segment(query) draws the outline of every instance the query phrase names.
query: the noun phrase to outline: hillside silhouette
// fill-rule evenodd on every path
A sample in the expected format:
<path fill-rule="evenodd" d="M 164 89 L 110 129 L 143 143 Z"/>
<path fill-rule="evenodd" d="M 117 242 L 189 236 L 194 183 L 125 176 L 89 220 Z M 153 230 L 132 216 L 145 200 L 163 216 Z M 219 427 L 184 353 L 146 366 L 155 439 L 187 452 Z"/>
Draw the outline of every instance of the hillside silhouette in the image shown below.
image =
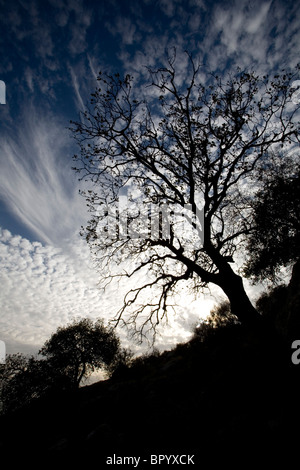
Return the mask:
<path fill-rule="evenodd" d="M 70 392 L 57 392 L 16 411 L 2 416 L 0 420 L 0 451 L 2 458 L 8 457 L 12 463 L 18 459 L 32 463 L 35 458 L 50 462 L 91 462 L 97 458 L 97 467 L 104 468 L 107 456 L 118 455 L 148 456 L 152 454 L 194 454 L 195 463 L 200 466 L 206 459 L 212 464 L 220 462 L 239 463 L 241 454 L 247 463 L 250 459 L 270 462 L 282 458 L 286 460 L 298 446 L 299 440 L 298 424 L 300 417 L 299 397 L 300 383 L 300 367 L 292 363 L 291 337 L 297 339 L 298 328 L 295 322 L 299 301 L 300 273 L 296 265 L 289 285 L 264 298 L 261 303 L 265 311 L 265 325 L 259 331 L 232 321 L 222 322 L 216 327 L 208 325 L 197 330 L 192 339 L 187 343 L 178 345 L 171 351 L 146 355 L 135 360 L 131 367 L 123 366 L 116 370 L 111 378 Z M 150 464 L 145 462 L 141 469 Z"/>

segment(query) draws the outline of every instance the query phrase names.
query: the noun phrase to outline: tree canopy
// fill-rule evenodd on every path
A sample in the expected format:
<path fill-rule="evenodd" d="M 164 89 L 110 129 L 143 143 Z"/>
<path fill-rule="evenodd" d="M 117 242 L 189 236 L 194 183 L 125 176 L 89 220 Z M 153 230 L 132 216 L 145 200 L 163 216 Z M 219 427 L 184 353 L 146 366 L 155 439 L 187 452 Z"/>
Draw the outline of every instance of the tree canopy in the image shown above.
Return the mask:
<path fill-rule="evenodd" d="M 42 356 L 46 357 L 54 370 L 61 371 L 70 381 L 73 386 L 78 387 L 83 378 L 87 377 L 92 372 L 97 369 L 109 367 L 121 350 L 119 338 L 116 335 L 114 330 L 105 327 L 101 318 L 94 323 L 88 317 L 80 320 L 75 321 L 64 327 L 59 327 L 55 333 L 45 343 L 40 352 Z"/>
<path fill-rule="evenodd" d="M 272 163 L 269 155 L 275 150 L 284 158 L 285 152 L 299 143 L 298 111 L 299 103 L 293 101 L 293 81 L 298 71 L 260 77 L 253 72 L 239 70 L 224 78 L 206 73 L 204 68 L 189 56 L 189 68 L 183 71 L 174 54 L 168 57 L 164 66 L 156 70 L 149 70 L 149 82 L 144 86 L 131 76 L 99 74 L 99 86 L 92 95 L 91 103 L 78 122 L 72 122 L 71 129 L 79 145 L 80 154 L 75 156 L 75 168 L 90 185 L 83 193 L 87 199 L 92 218 L 82 232 L 96 256 L 103 286 L 114 278 L 136 278 L 136 283 L 126 294 L 123 305 L 115 318 L 116 324 L 132 325 L 142 336 L 149 329 L 154 330 L 172 304 L 172 296 L 179 282 L 186 281 L 196 292 L 212 282 L 222 289 L 230 301 L 232 313 L 243 322 L 251 323 L 260 320 L 245 291 L 241 278 L 232 267 L 234 257 L 251 231 L 253 210 L 251 203 L 254 194 L 259 188 L 259 182 Z M 142 301 L 142 293 L 155 292 L 151 301 Z M 124 318 L 125 311 L 131 314 Z"/>
<path fill-rule="evenodd" d="M 300 171 L 299 162 L 294 161 L 292 174 L 285 165 L 281 165 L 281 171 L 277 173 L 271 178 L 266 181 L 263 188 L 257 193 L 253 206 L 254 211 L 253 224 L 253 229 L 249 235 L 246 247 L 248 254 L 248 260 L 245 267 L 244 272 L 246 276 L 251 278 L 255 281 L 267 278 L 271 280 L 275 280 L 282 266 L 286 266 L 294 263 L 299 259 L 300 247 Z"/>

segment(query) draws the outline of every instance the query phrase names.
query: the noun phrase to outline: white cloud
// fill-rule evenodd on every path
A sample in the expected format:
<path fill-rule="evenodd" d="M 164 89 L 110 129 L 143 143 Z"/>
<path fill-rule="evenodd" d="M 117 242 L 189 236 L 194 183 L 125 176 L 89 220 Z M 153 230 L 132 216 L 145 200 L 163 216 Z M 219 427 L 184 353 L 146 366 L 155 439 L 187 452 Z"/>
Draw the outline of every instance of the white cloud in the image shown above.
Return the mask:
<path fill-rule="evenodd" d="M 77 22 L 71 26 L 71 39 L 69 43 L 69 50 L 74 56 L 82 53 L 87 50 L 88 45 L 86 37 L 87 35 L 87 31 L 91 23 L 91 15 L 87 12 L 82 12 L 82 16 L 78 17 Z"/>
<path fill-rule="evenodd" d="M 112 35 L 121 35 L 121 40 L 123 45 L 131 45 L 139 39 L 140 35 L 137 34 L 136 24 L 135 24 L 127 17 L 120 17 L 120 16 L 115 19 L 113 23 L 111 22 L 106 22 L 106 27 Z"/>
<path fill-rule="evenodd" d="M 182 2 L 179 0 L 159 0 L 159 5 L 164 14 L 170 18 L 176 14 L 177 6 L 181 4 Z"/>
<path fill-rule="evenodd" d="M 74 238 L 69 241 L 68 249 L 59 248 L 37 242 L 32 242 L 19 236 L 14 236 L 7 230 L 0 229 L 0 260 L 1 264 L 0 277 L 1 290 L 0 295 L 1 312 L 0 323 L 0 339 L 5 341 L 8 353 L 20 352 L 35 353 L 58 327 L 65 325 L 74 318 L 89 317 L 93 319 L 102 318 L 107 322 L 113 318 L 122 304 L 123 296 L 128 288 L 128 284 L 119 287 L 115 284 L 110 285 L 105 293 L 99 290 L 97 274 L 93 267 L 85 241 Z M 192 326 L 198 321 L 200 316 L 208 313 L 213 303 L 213 299 L 207 299 L 203 304 L 203 298 L 193 302 L 191 297 L 187 295 L 181 298 L 177 316 L 170 315 L 168 326 L 160 329 L 157 344 L 162 349 L 168 349 L 190 337 Z M 147 344 L 138 347 L 128 341 L 125 330 L 117 330 L 123 345 L 139 351 L 148 346 Z"/>
<path fill-rule="evenodd" d="M 0 257 L 1 261 L 0 282 L 2 287 L 0 295 L 1 303 L 1 316 L 0 325 L 1 339 L 7 343 L 8 348 L 14 351 L 20 345 L 35 348 L 40 347 L 43 343 L 56 328 L 67 323 L 71 318 L 88 316 L 95 318 L 107 315 L 96 285 L 97 281 L 96 275 L 88 265 L 88 255 L 85 247 L 76 239 L 72 240 L 73 245 L 77 243 L 77 252 L 80 247 L 80 256 L 76 256 L 73 249 L 73 255 L 65 253 L 62 249 L 43 245 L 39 242 L 31 242 L 19 236 L 14 236 L 6 230 L 0 230 Z"/>
<path fill-rule="evenodd" d="M 85 104 L 81 93 L 80 86 L 77 75 L 76 74 L 73 68 L 74 67 L 69 66 L 70 76 L 71 74 L 71 79 L 74 91 L 75 91 L 76 101 L 77 107 L 79 111 L 84 111 L 85 109 Z"/>
<path fill-rule="evenodd" d="M 74 174 L 71 170 L 72 157 L 70 144 L 71 140 L 65 128 L 65 123 L 55 121 L 48 115 L 42 116 L 33 109 L 26 111 L 23 122 L 19 122 L 13 138 L 3 138 L 0 145 L 1 170 L 0 179 L 0 195 L 14 214 L 42 241 L 60 246 L 63 239 L 78 230 L 87 217 L 84 201 L 79 195 Z"/>
<path fill-rule="evenodd" d="M 34 90 L 34 75 L 32 71 L 29 67 L 27 67 L 24 74 L 26 83 L 31 92 L 35 91 Z"/>
<path fill-rule="evenodd" d="M 207 65 L 208 69 L 214 71 L 225 71 L 230 62 L 233 67 L 252 68 L 263 74 L 285 66 L 294 66 L 299 59 L 297 53 L 300 44 L 299 23 L 299 17 L 296 6 L 288 10 L 281 1 L 250 2 L 243 0 L 228 2 L 218 2 L 212 5 L 209 11 L 202 8 L 202 3 L 191 2 L 193 9 L 188 13 L 184 2 L 173 2 L 164 0 L 158 4 L 171 20 L 165 27 L 161 15 L 152 24 L 153 31 L 148 31 L 140 25 L 140 19 L 130 18 L 127 26 L 118 19 L 114 25 L 109 25 L 111 32 L 121 34 L 123 40 L 121 44 L 119 56 L 126 70 L 139 73 L 145 63 L 152 66 L 160 63 L 165 54 L 166 49 L 175 46 L 178 52 L 185 49 L 191 52 Z M 124 45 L 131 43 L 134 39 L 133 33 L 129 29 L 137 26 L 137 33 L 144 32 L 143 40 L 133 54 Z"/>
<path fill-rule="evenodd" d="M 248 20 L 248 24 L 245 25 L 245 28 L 248 33 L 254 34 L 258 32 L 263 26 L 263 24 L 266 20 L 266 18 L 270 8 L 272 2 L 271 1 L 264 3 L 260 6 L 260 7 L 256 13 L 256 9 L 255 8 L 254 16 Z"/>
<path fill-rule="evenodd" d="M 228 69 L 229 62 L 233 68 L 237 67 L 254 69 L 258 73 L 265 74 L 286 67 L 293 66 L 297 63 L 296 52 L 299 48 L 299 18 L 295 4 L 292 8 L 284 6 L 283 2 L 279 1 L 269 2 L 271 1 L 261 2 L 255 0 L 251 2 L 240 0 L 229 2 L 217 2 L 212 8 L 210 14 L 205 16 L 206 24 L 201 25 L 204 33 L 202 40 L 198 40 L 199 57 L 203 59 L 209 70 L 222 72 Z"/>

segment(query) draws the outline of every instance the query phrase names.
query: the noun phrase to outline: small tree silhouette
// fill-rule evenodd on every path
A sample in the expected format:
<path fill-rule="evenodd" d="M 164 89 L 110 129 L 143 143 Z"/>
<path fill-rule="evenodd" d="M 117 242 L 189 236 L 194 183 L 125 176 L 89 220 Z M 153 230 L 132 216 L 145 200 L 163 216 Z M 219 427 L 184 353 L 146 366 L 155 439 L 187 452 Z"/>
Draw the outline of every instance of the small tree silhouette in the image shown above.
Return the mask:
<path fill-rule="evenodd" d="M 5 413 L 16 409 L 28 404 L 33 400 L 44 396 L 50 393 L 78 388 L 82 380 L 87 377 L 95 370 L 103 368 L 111 375 L 116 368 L 129 363 L 132 353 L 120 347 L 120 341 L 113 329 L 105 327 L 101 318 L 94 323 L 89 319 L 73 320 L 73 322 L 64 327 L 59 327 L 55 333 L 45 343 L 39 353 L 45 359 L 40 359 L 33 356 L 27 356 L 20 353 L 7 356 L 6 363 L 0 365 L 0 411 Z"/>
<path fill-rule="evenodd" d="M 47 359 L 53 369 L 64 375 L 69 379 L 71 386 L 77 388 L 80 384 L 83 378 L 88 377 L 94 370 L 102 368 L 108 368 L 115 362 L 117 357 L 121 354 L 120 342 L 113 329 L 105 327 L 101 318 L 94 323 L 89 319 L 73 320 L 73 322 L 64 327 L 60 327 L 43 346 L 39 353 Z"/>

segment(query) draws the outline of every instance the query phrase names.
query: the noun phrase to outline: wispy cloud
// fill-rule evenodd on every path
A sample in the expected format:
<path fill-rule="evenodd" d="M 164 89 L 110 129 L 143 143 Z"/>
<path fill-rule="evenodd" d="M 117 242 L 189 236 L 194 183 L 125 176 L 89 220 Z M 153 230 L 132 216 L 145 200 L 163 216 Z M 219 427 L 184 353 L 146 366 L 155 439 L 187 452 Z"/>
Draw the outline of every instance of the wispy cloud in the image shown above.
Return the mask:
<path fill-rule="evenodd" d="M 123 18 L 119 16 L 112 22 L 106 22 L 106 28 L 114 35 L 121 35 L 121 41 L 123 45 L 131 45 L 138 40 L 140 36 L 137 32 L 136 24 L 129 18 Z"/>
<path fill-rule="evenodd" d="M 80 84 L 77 76 L 73 68 L 74 67 L 69 66 L 69 68 L 72 84 L 73 88 L 75 92 L 77 108 L 80 112 L 81 111 L 85 110 L 85 103 L 81 93 Z"/>
<path fill-rule="evenodd" d="M 164 13 L 166 15 L 171 18 L 174 14 L 176 10 L 176 3 L 178 3 L 178 0 L 159 0 L 159 5 L 161 9 Z"/>
<path fill-rule="evenodd" d="M 3 139 L 0 144 L 1 165 L 0 182 L 0 195 L 15 215 L 36 235 L 39 240 L 59 246 L 64 238 L 79 230 L 81 223 L 86 221 L 86 211 L 84 202 L 78 193 L 75 177 L 71 169 L 71 140 L 66 130 L 63 122 L 55 121 L 49 115 L 41 117 L 40 113 L 32 109 L 27 111 L 23 122 L 18 124 L 14 137 Z M 65 158 L 69 155 L 69 160 Z"/>

